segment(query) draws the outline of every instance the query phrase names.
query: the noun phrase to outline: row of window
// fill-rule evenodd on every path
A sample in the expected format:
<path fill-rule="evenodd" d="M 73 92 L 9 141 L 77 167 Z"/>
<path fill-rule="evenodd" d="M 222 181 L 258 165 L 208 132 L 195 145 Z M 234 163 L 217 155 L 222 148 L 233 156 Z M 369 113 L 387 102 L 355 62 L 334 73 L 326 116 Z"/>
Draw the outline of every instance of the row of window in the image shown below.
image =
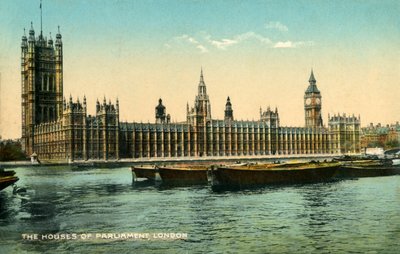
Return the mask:
<path fill-rule="evenodd" d="M 46 74 L 41 74 L 38 78 L 40 87 L 39 88 L 40 91 L 56 91 L 56 87 L 55 76 L 54 74 L 48 74 L 44 73 Z"/>

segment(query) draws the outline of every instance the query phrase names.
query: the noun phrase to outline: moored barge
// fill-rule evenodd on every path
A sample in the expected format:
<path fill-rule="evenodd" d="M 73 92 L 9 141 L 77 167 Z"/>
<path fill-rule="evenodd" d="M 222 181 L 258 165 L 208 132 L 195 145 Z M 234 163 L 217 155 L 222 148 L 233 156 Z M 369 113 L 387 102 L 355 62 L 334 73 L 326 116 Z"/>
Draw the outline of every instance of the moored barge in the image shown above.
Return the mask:
<path fill-rule="evenodd" d="M 0 168 L 0 177 L 13 176 L 17 173 L 13 170 L 5 170 L 2 168 Z"/>
<path fill-rule="evenodd" d="M 343 163 L 339 170 L 336 173 L 335 177 L 340 178 L 348 178 L 371 177 L 388 176 L 393 175 L 400 174 L 400 165 L 398 165 L 389 159 L 377 159 L 373 160 L 358 160 L 350 161 Z"/>
<path fill-rule="evenodd" d="M 0 190 L 2 190 L 18 181 L 19 179 L 19 178 L 15 176 L 15 171 L 11 170 L 12 171 L 5 171 L 2 169 L 0 169 Z"/>
<path fill-rule="evenodd" d="M 19 178 L 15 176 L 7 176 L 5 177 L 0 177 L 0 190 L 2 190 L 7 187 L 13 184 L 19 180 Z"/>
<path fill-rule="evenodd" d="M 206 166 L 194 165 L 186 166 L 181 165 L 177 166 L 167 166 L 159 167 L 158 172 L 159 170 L 160 177 L 163 183 L 163 184 L 180 185 L 187 185 L 204 184 L 208 184 L 208 179 L 207 174 L 208 170 Z"/>
<path fill-rule="evenodd" d="M 158 168 L 155 166 L 132 166 L 131 168 L 133 180 L 136 181 L 141 178 L 141 179 L 154 180 L 161 180 L 159 179 Z"/>
<path fill-rule="evenodd" d="M 260 164 L 241 166 L 221 166 L 212 170 L 212 185 L 213 189 L 226 188 L 241 188 L 262 186 L 272 184 L 290 184 L 311 183 L 327 181 L 332 179 L 341 163 L 337 162 L 325 162 L 321 163 L 317 162 L 303 162 L 301 163 L 266 164 Z"/>

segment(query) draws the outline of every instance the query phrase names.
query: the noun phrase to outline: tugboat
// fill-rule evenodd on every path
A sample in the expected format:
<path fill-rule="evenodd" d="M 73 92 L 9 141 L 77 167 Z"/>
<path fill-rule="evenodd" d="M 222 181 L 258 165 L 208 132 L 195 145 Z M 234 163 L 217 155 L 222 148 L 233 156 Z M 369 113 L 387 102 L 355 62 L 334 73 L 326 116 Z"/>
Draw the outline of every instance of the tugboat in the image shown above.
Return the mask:
<path fill-rule="evenodd" d="M 5 170 L 0 168 L 0 191 L 13 184 L 19 180 L 19 178 L 15 176 L 15 171 L 5 171 Z"/>
<path fill-rule="evenodd" d="M 332 179 L 341 164 L 340 162 L 318 162 L 313 161 L 309 162 L 292 163 L 272 164 L 256 164 L 241 166 L 221 166 L 211 170 L 212 176 L 212 186 L 213 190 L 225 189 L 228 188 L 239 189 L 244 188 L 278 184 L 292 184 L 313 183 L 327 181 Z"/>

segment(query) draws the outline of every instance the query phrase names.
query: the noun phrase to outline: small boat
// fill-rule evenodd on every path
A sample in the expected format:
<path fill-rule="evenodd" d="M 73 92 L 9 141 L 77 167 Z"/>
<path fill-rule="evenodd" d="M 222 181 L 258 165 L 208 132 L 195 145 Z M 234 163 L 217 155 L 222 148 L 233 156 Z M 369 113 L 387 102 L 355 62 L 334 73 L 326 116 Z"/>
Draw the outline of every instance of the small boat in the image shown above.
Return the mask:
<path fill-rule="evenodd" d="M 2 168 L 0 168 L 0 177 L 13 176 L 17 173 L 16 172 L 12 170 L 6 171 Z"/>
<path fill-rule="evenodd" d="M 244 166 L 221 166 L 211 170 L 212 174 L 212 186 L 214 190 L 228 188 L 241 188 L 263 186 L 270 184 L 290 184 L 311 183 L 327 181 L 332 179 L 336 171 L 342 163 L 338 162 L 301 162 L 299 163 L 265 164 L 259 164 Z"/>
<path fill-rule="evenodd" d="M 208 184 L 208 179 L 207 174 L 208 170 L 206 166 L 189 165 L 191 166 L 177 165 L 179 166 L 167 166 L 159 167 L 159 173 L 163 184 L 180 185 L 187 185 L 204 184 Z"/>
<path fill-rule="evenodd" d="M 136 182 L 139 178 L 151 180 L 160 180 L 160 178 L 158 172 L 158 168 L 155 166 L 132 166 L 131 169 L 134 182 L 135 180 Z"/>
<path fill-rule="evenodd" d="M 19 180 L 19 178 L 15 176 L 6 176 L 4 177 L 0 177 L 0 190 L 2 190 L 7 187 L 13 184 Z"/>
<path fill-rule="evenodd" d="M 396 165 L 393 160 L 387 159 L 376 159 L 372 160 L 359 160 L 344 162 L 334 177 L 341 178 L 350 178 L 367 177 L 371 177 L 388 176 L 393 175 L 400 174 L 400 165 Z"/>
<path fill-rule="evenodd" d="M 8 171 L 3 170 L 5 169 L 0 169 L 0 190 L 2 190 L 7 187 L 13 184 L 19 180 L 19 178 L 15 176 L 15 171 L 12 170 Z"/>

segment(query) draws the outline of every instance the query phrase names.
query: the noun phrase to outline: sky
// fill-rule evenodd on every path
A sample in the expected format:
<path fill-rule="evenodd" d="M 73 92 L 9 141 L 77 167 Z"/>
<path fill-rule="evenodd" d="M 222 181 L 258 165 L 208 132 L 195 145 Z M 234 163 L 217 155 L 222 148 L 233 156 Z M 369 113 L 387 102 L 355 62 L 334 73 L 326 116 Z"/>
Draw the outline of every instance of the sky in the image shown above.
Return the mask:
<path fill-rule="evenodd" d="M 360 115 L 362 126 L 372 123 L 390 124 L 400 120 L 400 1 L 388 0 L 319 1 L 315 0 L 286 1 L 202 0 L 135 0 L 90 0 L 43 0 L 43 34 L 54 39 L 59 24 L 63 41 L 64 67 L 64 97 L 82 98 L 86 95 L 88 106 L 88 114 L 95 114 L 95 99 L 102 100 L 104 96 L 114 102 L 118 97 L 120 104 L 120 120 L 131 122 L 155 122 L 154 109 L 160 97 L 173 121 L 180 122 L 186 120 L 186 104 L 193 105 L 202 67 L 211 105 L 212 118 L 223 119 L 227 95 L 231 99 L 235 119 L 259 120 L 259 108 L 278 107 L 281 126 L 304 126 L 304 95 L 312 68 L 322 97 L 322 114 L 325 126 L 329 115 L 341 113 Z M 4 138 L 19 138 L 21 134 L 21 101 L 20 46 L 24 28 L 29 31 L 31 20 L 37 36 L 40 31 L 40 0 L 9 0 L 0 2 L 0 135 Z"/>

